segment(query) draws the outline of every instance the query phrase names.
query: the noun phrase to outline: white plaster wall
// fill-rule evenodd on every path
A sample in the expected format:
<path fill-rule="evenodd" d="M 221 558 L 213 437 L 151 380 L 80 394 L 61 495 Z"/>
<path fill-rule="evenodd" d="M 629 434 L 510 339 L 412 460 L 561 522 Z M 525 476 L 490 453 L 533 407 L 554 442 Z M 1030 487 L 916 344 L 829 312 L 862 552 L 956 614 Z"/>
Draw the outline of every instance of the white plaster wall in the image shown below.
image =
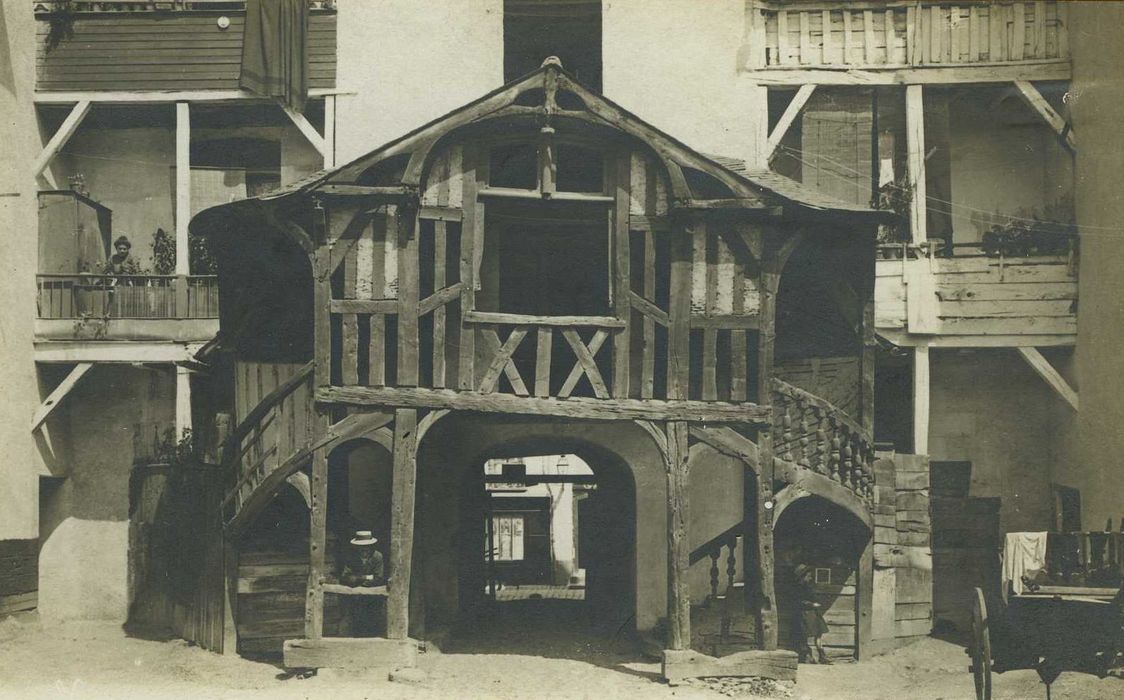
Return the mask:
<path fill-rule="evenodd" d="M 131 593 L 128 586 L 129 481 L 134 459 L 134 434 L 137 426 L 170 425 L 174 422 L 175 373 L 104 364 L 94 367 L 67 399 L 61 419 L 73 447 L 66 477 L 44 489 L 41 514 L 40 591 L 40 613 L 45 621 L 56 622 L 77 619 L 89 619 L 125 622 Z"/>
<path fill-rule="evenodd" d="M 1080 397 L 1078 420 L 1078 457 L 1059 481 L 1081 489 L 1083 525 L 1086 529 L 1101 529 L 1109 516 L 1118 524 L 1124 515 L 1124 472 L 1120 464 L 1124 449 L 1124 404 L 1121 378 L 1124 374 L 1124 287 L 1121 272 L 1124 268 L 1124 199 L 1120 195 L 1120 181 L 1124 168 L 1124 146 L 1121 142 L 1121 115 L 1124 111 L 1124 43 L 1112 37 L 1124 23 L 1124 3 L 1074 3 L 1070 39 L 1074 64 L 1071 105 L 1078 142 L 1076 207 L 1081 239 L 1077 363 Z"/>
<path fill-rule="evenodd" d="M 455 2 L 418 2 L 414 0 L 339 0 L 338 5 L 338 88 L 351 93 L 337 97 L 336 163 L 343 164 L 503 85 L 503 0 L 459 0 Z"/>
<path fill-rule="evenodd" d="M 1050 486 L 1055 457 L 1054 444 L 1067 427 L 1056 420 L 1057 405 L 1062 401 L 1012 348 L 967 350 L 930 350 L 931 370 L 931 413 L 929 437 L 930 457 L 934 460 L 972 461 L 970 495 L 974 497 L 1001 497 L 1000 526 L 1003 531 L 1039 531 L 1051 528 L 1053 508 Z"/>
<path fill-rule="evenodd" d="M 31 3 L 5 2 L 0 5 L 0 141 L 4 146 L 4 163 L 0 168 L 0 234 L 5 242 L 5 252 L 0 263 L 0 296 L 4 301 L 0 314 L 0 382 L 4 397 L 0 404 L 0 443 L 4 450 L 4 463 L 0 470 L 0 539 L 34 539 L 38 533 L 38 468 L 40 461 L 28 426 L 40 400 L 33 359 L 33 324 L 36 313 L 35 282 L 37 247 L 32 241 L 37 225 L 36 185 L 29 168 L 41 147 L 35 114 L 31 103 L 34 77 L 34 22 Z"/>
<path fill-rule="evenodd" d="M 54 530 L 49 538 L 43 541 L 40 556 L 39 612 L 44 623 L 57 623 L 75 620 L 105 620 L 124 623 L 128 612 L 128 539 L 129 525 L 127 520 L 94 520 L 67 516 Z"/>
<path fill-rule="evenodd" d="M 746 13 L 744 0 L 605 0 L 603 4 L 603 80 L 605 96 L 698 151 L 753 160 L 756 132 L 754 113 L 755 86 L 737 78 L 739 50 L 743 42 Z"/>

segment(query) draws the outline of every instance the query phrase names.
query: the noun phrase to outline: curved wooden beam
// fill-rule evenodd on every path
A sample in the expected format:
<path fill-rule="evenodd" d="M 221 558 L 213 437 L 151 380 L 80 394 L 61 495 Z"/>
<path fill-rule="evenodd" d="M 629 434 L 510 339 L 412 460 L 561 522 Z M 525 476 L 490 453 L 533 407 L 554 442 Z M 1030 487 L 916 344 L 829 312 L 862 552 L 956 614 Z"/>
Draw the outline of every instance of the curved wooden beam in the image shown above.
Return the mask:
<path fill-rule="evenodd" d="M 646 420 L 635 419 L 632 421 L 646 432 L 656 445 L 665 463 L 669 462 L 668 444 L 666 434 L 656 426 L 653 422 Z"/>
<path fill-rule="evenodd" d="M 742 460 L 750 470 L 757 474 L 759 466 L 758 448 L 756 444 L 730 427 L 715 427 L 693 426 L 690 429 L 690 435 L 701 442 L 711 447 L 720 453 Z"/>
<path fill-rule="evenodd" d="M 795 464 L 776 459 L 778 477 L 789 483 L 774 496 L 773 520 L 776 522 L 783 510 L 800 498 L 811 496 L 817 496 L 844 509 L 859 519 L 868 530 L 873 532 L 873 519 L 867 504 L 850 490 L 829 478 Z"/>
<path fill-rule="evenodd" d="M 416 442 L 419 446 L 426 434 L 433 425 L 440 420 L 451 414 L 451 409 L 430 410 L 418 423 L 416 430 Z"/>
<path fill-rule="evenodd" d="M 311 509 L 312 498 L 311 493 L 311 485 L 309 475 L 302 471 L 297 471 L 288 477 L 285 482 L 294 488 L 301 496 L 308 508 Z"/>

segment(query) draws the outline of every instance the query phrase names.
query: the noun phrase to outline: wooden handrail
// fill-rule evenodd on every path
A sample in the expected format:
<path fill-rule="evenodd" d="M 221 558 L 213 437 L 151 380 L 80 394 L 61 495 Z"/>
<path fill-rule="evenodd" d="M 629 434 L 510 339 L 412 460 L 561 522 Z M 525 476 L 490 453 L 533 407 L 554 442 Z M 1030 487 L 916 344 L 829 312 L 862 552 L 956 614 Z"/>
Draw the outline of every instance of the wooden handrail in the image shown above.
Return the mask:
<path fill-rule="evenodd" d="M 315 362 L 311 361 L 303 366 L 292 376 L 264 397 L 246 416 L 231 433 L 224 444 L 223 453 L 223 462 L 228 463 L 232 461 L 231 454 L 231 448 L 241 443 L 242 439 L 278 404 L 294 391 L 311 375 L 315 368 Z"/>
<path fill-rule="evenodd" d="M 743 526 L 743 522 L 738 522 L 730 528 L 692 550 L 689 556 L 689 563 L 692 565 L 706 557 L 717 547 L 719 548 L 726 545 L 731 539 L 742 535 Z"/>
<path fill-rule="evenodd" d="M 828 401 L 777 378 L 772 378 L 773 391 L 791 398 L 802 400 L 817 407 L 826 413 L 835 417 L 849 430 L 858 435 L 869 444 L 873 444 L 873 437 L 858 423 L 851 418 L 843 411 Z"/>

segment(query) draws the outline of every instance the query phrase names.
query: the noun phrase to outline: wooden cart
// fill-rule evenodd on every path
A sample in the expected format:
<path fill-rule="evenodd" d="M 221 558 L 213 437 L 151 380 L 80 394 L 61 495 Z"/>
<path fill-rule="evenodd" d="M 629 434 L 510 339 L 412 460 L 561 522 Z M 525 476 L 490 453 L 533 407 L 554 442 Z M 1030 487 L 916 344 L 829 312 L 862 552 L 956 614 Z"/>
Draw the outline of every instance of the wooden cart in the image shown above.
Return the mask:
<path fill-rule="evenodd" d="M 980 587 L 975 589 L 972 614 L 972 636 L 968 651 L 971 657 L 977 700 L 991 700 L 992 674 L 1017 669 L 1035 669 L 1046 686 L 1046 699 L 1050 699 L 1050 686 L 1063 670 L 1095 674 L 1102 677 L 1119 664 L 1124 647 L 1124 588 L 1058 585 L 1054 586 L 1041 585 L 1018 595 L 1010 595 L 1005 604 L 1001 599 L 993 600 L 991 606 Z"/>

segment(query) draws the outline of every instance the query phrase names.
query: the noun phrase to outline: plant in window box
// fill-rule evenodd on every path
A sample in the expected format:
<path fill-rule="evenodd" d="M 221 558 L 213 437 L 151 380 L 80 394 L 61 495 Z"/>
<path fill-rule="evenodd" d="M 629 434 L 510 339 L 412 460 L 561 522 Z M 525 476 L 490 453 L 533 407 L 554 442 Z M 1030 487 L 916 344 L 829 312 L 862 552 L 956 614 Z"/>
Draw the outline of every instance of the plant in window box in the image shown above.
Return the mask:
<path fill-rule="evenodd" d="M 914 194 L 913 184 L 903 177 L 880 187 L 872 199 L 872 208 L 892 212 L 896 215 L 891 222 L 879 225 L 877 240 L 878 246 L 891 246 L 908 242 L 910 237 L 909 225 L 910 209 Z M 888 247 L 885 252 L 891 257 L 899 258 L 902 252 L 895 247 Z"/>
<path fill-rule="evenodd" d="M 986 255 L 993 257 L 1027 257 L 1037 255 L 1063 255 L 1069 253 L 1076 242 L 1076 228 L 1073 224 L 1041 220 L 1036 217 L 1029 219 L 1014 219 L 994 225 L 982 235 L 980 247 Z"/>

